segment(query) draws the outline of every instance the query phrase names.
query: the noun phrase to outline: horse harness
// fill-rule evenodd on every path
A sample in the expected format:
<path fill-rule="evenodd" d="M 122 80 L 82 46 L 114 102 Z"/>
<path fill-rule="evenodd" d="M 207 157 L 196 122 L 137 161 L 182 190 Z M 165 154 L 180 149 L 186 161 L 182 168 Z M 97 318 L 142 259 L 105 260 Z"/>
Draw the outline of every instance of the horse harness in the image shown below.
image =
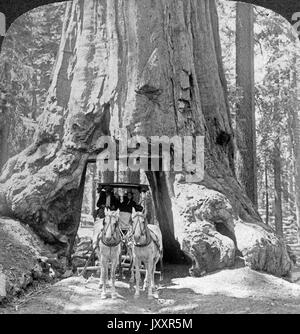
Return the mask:
<path fill-rule="evenodd" d="M 159 251 L 160 255 L 162 252 L 158 241 L 152 237 L 151 232 L 148 227 L 143 224 L 144 228 L 143 230 L 143 234 L 146 234 L 146 243 L 142 244 L 138 244 L 135 242 L 134 241 L 134 246 L 141 248 L 149 246 L 151 244 L 152 240 L 153 242 Z M 136 229 L 138 224 L 141 224 L 140 219 L 139 217 L 142 215 L 138 214 L 137 213 L 138 218 L 138 222 L 137 223 L 134 227 L 132 233 L 133 236 L 134 234 L 134 233 Z"/>
<path fill-rule="evenodd" d="M 120 237 L 121 233 L 119 236 L 119 237 L 115 243 L 109 243 L 104 240 L 106 232 L 111 225 L 112 214 L 111 216 L 110 214 L 109 218 L 109 222 L 106 224 L 104 224 L 104 227 L 101 233 L 100 239 L 102 243 L 106 246 L 111 248 L 114 247 L 118 246 L 121 242 L 122 241 L 122 237 Z M 117 223 L 116 223 L 119 230 L 120 233 L 120 227 L 119 229 L 118 220 Z M 113 235 L 114 235 L 118 232 L 115 230 Z M 104 223 L 106 218 L 106 216 L 104 219 Z"/>
<path fill-rule="evenodd" d="M 134 234 L 135 230 L 137 227 L 137 225 L 141 223 L 139 217 L 138 223 L 134 226 L 133 230 L 129 235 L 127 234 L 125 235 L 120 228 L 119 224 L 117 222 L 117 226 L 120 236 L 120 238 L 114 243 L 109 243 L 104 240 L 104 237 L 108 228 L 110 227 L 111 223 L 112 216 L 109 216 L 109 222 L 106 224 L 104 224 L 104 228 L 101 232 L 101 237 L 99 233 L 98 239 L 106 246 L 112 248 L 117 246 L 122 242 L 126 244 L 126 240 L 127 242 Z M 162 252 L 159 243 L 156 239 L 152 237 L 150 230 L 143 224 L 144 228 L 143 230 L 143 234 L 146 234 L 146 243 L 142 244 L 138 244 L 133 241 L 134 246 L 141 248 L 149 246 L 151 244 L 152 240 L 153 242 L 161 254 Z M 114 235 L 116 232 L 115 230 Z M 140 215 L 137 216 L 140 217 Z M 105 217 L 104 220 L 105 222 Z"/>

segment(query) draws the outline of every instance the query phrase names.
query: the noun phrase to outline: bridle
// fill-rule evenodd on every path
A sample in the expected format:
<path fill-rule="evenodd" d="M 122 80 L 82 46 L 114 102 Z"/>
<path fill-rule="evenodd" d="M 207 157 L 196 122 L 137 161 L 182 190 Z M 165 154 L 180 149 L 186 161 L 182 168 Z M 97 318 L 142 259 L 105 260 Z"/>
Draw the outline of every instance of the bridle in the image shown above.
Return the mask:
<path fill-rule="evenodd" d="M 100 239 L 103 244 L 108 247 L 113 247 L 118 246 L 121 242 L 120 227 L 119 229 L 118 219 L 119 218 L 115 217 L 113 213 L 109 213 L 111 214 L 105 216 L 104 221 L 103 228 Z M 112 242 L 109 242 L 105 241 L 105 235 L 109 228 L 112 230 L 112 218 L 116 219 L 115 227 L 113 232 L 112 235 Z M 107 223 L 106 221 L 107 217 L 109 217 L 109 221 Z"/>
<path fill-rule="evenodd" d="M 141 236 L 146 236 L 146 241 L 144 244 L 136 243 L 133 237 L 134 244 L 134 246 L 139 247 L 147 247 L 152 242 L 152 238 L 150 234 L 149 230 L 146 225 L 146 220 L 143 214 L 141 213 L 136 213 L 132 218 L 132 222 L 137 216 L 137 221 L 135 224 L 133 221 L 133 227 L 132 234 L 134 238 L 134 236 L 137 228 L 139 226 L 141 232 Z M 145 220 L 141 221 L 140 217 L 143 217 L 144 219 Z M 143 227 L 140 226 L 142 225 Z"/>

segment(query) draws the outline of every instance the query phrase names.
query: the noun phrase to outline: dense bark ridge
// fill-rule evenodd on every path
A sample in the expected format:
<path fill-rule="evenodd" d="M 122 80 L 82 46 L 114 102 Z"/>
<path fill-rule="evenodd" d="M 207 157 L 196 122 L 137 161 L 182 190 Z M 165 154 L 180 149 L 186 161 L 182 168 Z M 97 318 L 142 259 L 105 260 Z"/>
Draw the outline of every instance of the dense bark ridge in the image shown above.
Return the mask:
<path fill-rule="evenodd" d="M 282 215 L 283 217 L 282 208 L 282 184 L 281 177 L 282 173 L 281 158 L 280 141 L 277 137 L 274 147 L 273 158 L 274 179 L 275 199 L 274 203 L 275 215 L 275 225 L 276 233 L 281 236 L 283 236 L 283 228 Z"/>
<path fill-rule="evenodd" d="M 300 112 L 296 104 L 289 112 L 288 116 L 289 120 L 288 125 L 288 130 L 291 141 L 292 146 L 293 158 L 293 176 L 294 180 L 291 180 L 291 184 L 294 184 L 294 189 L 292 190 L 295 194 L 294 202 L 291 204 L 296 206 L 296 214 L 297 224 L 299 228 L 298 241 L 300 237 Z M 296 88 L 298 98 L 297 103 L 299 103 L 300 90 L 300 86 L 298 78 L 300 71 L 300 62 L 297 57 L 294 57 L 294 61 L 291 70 L 292 73 L 291 78 L 293 87 Z"/>
<path fill-rule="evenodd" d="M 193 261 L 192 273 L 196 275 L 234 265 L 236 255 L 241 255 L 245 264 L 255 269 L 267 271 L 277 275 L 285 275 L 291 270 L 291 263 L 283 241 L 277 238 L 272 230 L 263 224 L 257 212 L 235 178 L 233 135 L 229 113 L 226 84 L 222 63 L 217 12 L 214 0 L 164 0 L 160 1 L 136 0 L 92 0 L 68 2 L 61 43 L 52 82 L 37 135 L 33 144 L 20 154 L 9 160 L 3 170 L 0 180 L 0 213 L 14 216 L 31 225 L 43 239 L 65 250 L 72 245 L 78 224 L 82 197 L 84 173 L 89 157 L 99 150 L 97 141 L 101 135 L 109 135 L 119 140 L 120 129 L 126 129 L 130 135 L 205 136 L 205 176 L 202 183 L 187 184 L 184 174 L 172 175 L 165 173 L 148 174 L 160 225 L 164 235 L 165 251 L 172 253 L 177 244 Z"/>

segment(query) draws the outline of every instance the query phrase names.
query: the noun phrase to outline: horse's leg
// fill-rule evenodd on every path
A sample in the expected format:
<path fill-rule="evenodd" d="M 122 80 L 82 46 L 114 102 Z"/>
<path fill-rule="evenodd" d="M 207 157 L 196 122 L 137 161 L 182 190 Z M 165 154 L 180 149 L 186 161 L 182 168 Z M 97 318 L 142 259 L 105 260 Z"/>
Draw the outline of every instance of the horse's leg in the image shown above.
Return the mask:
<path fill-rule="evenodd" d="M 108 259 L 106 259 L 105 273 L 106 283 L 105 281 L 107 287 L 108 284 L 109 286 L 109 270 L 110 260 Z"/>
<path fill-rule="evenodd" d="M 147 275 L 148 293 L 148 299 L 152 299 L 153 297 L 153 285 L 154 269 L 155 271 L 154 265 L 154 261 L 153 259 L 149 259 L 147 267 Z"/>
<path fill-rule="evenodd" d="M 106 297 L 106 290 L 107 274 L 108 264 L 106 260 L 104 259 L 102 259 L 101 262 L 101 278 L 102 288 L 101 299 L 105 299 Z"/>
<path fill-rule="evenodd" d="M 118 268 L 118 275 L 120 278 L 121 279 L 123 278 L 123 274 L 122 261 L 122 256 L 124 248 L 124 246 L 122 242 L 121 243 L 121 250 L 119 255 L 117 256 L 119 257 L 118 260 L 117 264 Z"/>
<path fill-rule="evenodd" d="M 152 273 L 152 286 L 154 290 L 156 289 L 155 280 L 155 272 L 158 261 L 159 263 L 159 258 L 158 258 L 154 260 L 154 263 Z M 160 270 L 162 271 L 162 269 L 160 266 Z"/>
<path fill-rule="evenodd" d="M 112 299 L 116 299 L 117 295 L 116 297 L 115 285 L 115 282 L 116 270 L 118 263 L 118 255 L 119 257 L 118 253 L 116 256 L 117 257 L 112 260 L 111 269 L 111 293 Z"/>
<path fill-rule="evenodd" d="M 136 256 L 134 259 L 135 274 L 136 284 L 136 289 L 134 297 L 137 298 L 140 296 L 140 262 L 137 258 Z"/>
<path fill-rule="evenodd" d="M 143 290 L 145 291 L 149 285 L 148 283 L 149 279 L 149 269 L 148 271 L 149 262 L 147 261 L 144 262 L 145 266 L 145 275 L 144 279 Z"/>
<path fill-rule="evenodd" d="M 122 251 L 119 255 L 119 260 L 118 264 L 119 268 L 119 276 L 120 278 L 118 279 L 122 279 L 123 277 L 122 261 Z"/>
<path fill-rule="evenodd" d="M 101 289 L 103 285 L 103 277 L 102 262 L 100 250 L 98 252 L 98 264 L 100 273 L 99 284 L 99 289 Z"/>
<path fill-rule="evenodd" d="M 129 282 L 131 285 L 134 284 L 134 270 L 136 270 L 134 265 L 132 261 L 132 263 L 130 265 L 131 276 Z"/>
<path fill-rule="evenodd" d="M 134 272 L 135 266 L 134 268 L 134 263 L 132 255 L 132 251 L 129 251 L 130 261 L 129 269 L 130 273 L 130 279 L 129 281 L 130 285 L 134 284 Z"/>
<path fill-rule="evenodd" d="M 133 257 L 133 253 L 131 248 L 128 248 L 128 254 L 130 258 L 130 265 L 129 269 L 130 273 L 130 278 L 129 282 L 130 284 L 134 284 L 134 269 L 135 269 Z"/>
<path fill-rule="evenodd" d="M 161 271 L 160 277 L 160 281 L 163 281 L 164 277 L 163 279 L 163 273 L 164 269 L 163 264 L 163 259 L 161 255 L 159 260 L 160 262 L 160 273 Z"/>

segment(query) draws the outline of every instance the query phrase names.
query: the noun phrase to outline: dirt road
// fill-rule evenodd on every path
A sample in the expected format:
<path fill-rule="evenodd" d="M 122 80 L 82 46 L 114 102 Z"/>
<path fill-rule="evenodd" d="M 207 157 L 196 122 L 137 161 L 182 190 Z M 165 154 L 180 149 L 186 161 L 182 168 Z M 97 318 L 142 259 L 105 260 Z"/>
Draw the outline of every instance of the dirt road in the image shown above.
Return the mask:
<path fill-rule="evenodd" d="M 0 313 L 40 314 L 44 313 L 55 314 L 74 314 L 85 313 L 110 314 L 167 313 L 171 314 L 214 313 L 236 314 L 243 313 L 287 313 L 300 314 L 300 286 L 272 276 L 256 272 L 246 268 L 221 271 L 201 278 L 192 278 L 185 275 L 186 267 L 167 267 L 166 278 L 159 286 L 155 300 L 148 300 L 144 292 L 138 300 L 133 299 L 133 292 L 126 281 L 117 281 L 117 287 L 118 297 L 115 301 L 110 298 L 100 300 L 100 292 L 98 288 L 99 278 L 92 278 L 87 281 L 81 277 L 72 277 L 61 281 L 56 284 L 26 295 L 3 308 L 0 308 Z"/>

